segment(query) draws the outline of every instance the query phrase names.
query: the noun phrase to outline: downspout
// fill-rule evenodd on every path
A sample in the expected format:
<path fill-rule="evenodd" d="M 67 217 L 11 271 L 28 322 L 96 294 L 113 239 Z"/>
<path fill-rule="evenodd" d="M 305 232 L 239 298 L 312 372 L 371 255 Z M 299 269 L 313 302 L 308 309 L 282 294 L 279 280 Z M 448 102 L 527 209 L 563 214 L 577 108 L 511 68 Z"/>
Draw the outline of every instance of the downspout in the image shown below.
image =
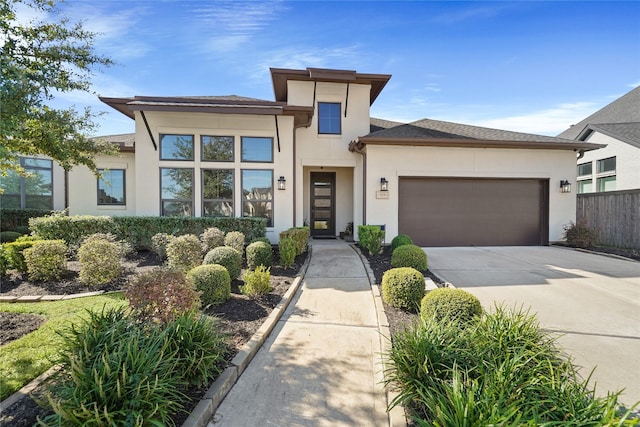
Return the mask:
<path fill-rule="evenodd" d="M 67 169 L 64 169 L 64 203 L 65 209 L 68 215 L 69 203 L 69 174 Z"/>
<path fill-rule="evenodd" d="M 347 115 L 348 104 L 349 92 L 349 82 L 347 82 L 346 96 L 345 101 L 345 109 L 344 116 L 346 119 Z"/>
<path fill-rule="evenodd" d="M 580 160 L 583 156 L 584 158 L 585 152 L 586 151 L 582 149 L 582 150 L 577 151 L 579 152 L 579 156 L 578 154 L 577 160 Z"/>
<path fill-rule="evenodd" d="M 278 116 L 274 114 L 276 133 L 277 145 L 279 154 L 281 151 L 279 134 L 278 121 Z"/>
<path fill-rule="evenodd" d="M 359 147 L 357 143 L 350 145 L 349 150 L 357 153 L 362 155 L 363 159 L 363 196 L 362 194 L 363 200 L 362 199 L 363 206 L 362 210 L 363 220 L 363 225 L 367 224 L 366 223 L 366 197 L 367 167 L 367 162 L 366 151 Z"/>
<path fill-rule="evenodd" d="M 149 135 L 155 151 L 157 151 L 158 150 L 157 145 L 154 138 L 144 112 L 144 111 L 141 110 L 140 112 Z"/>

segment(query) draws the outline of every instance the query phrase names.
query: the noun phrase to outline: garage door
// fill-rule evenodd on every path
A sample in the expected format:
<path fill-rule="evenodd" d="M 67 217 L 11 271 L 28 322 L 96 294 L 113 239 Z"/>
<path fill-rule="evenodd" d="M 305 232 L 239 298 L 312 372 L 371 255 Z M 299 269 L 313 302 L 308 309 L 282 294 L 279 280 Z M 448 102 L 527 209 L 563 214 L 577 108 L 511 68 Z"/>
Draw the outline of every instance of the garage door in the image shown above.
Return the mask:
<path fill-rule="evenodd" d="M 399 178 L 399 233 L 410 235 L 416 245 L 425 246 L 527 246 L 548 244 L 548 180 L 520 179 L 466 179 L 444 178 L 410 178 Z"/>

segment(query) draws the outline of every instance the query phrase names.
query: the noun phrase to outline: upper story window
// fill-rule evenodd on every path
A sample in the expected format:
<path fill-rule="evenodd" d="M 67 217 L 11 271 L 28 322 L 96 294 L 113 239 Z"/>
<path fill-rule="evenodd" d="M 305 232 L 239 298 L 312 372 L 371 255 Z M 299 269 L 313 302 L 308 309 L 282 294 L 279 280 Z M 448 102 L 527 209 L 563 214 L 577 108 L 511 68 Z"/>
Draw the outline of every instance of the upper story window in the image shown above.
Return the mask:
<path fill-rule="evenodd" d="M 591 175 L 592 173 L 592 162 L 588 162 L 588 163 L 579 164 L 577 167 L 577 176 L 584 176 Z"/>
<path fill-rule="evenodd" d="M 126 171 L 123 169 L 98 169 L 101 175 L 98 179 L 97 184 L 97 205 L 126 205 L 125 190 L 125 179 Z"/>
<path fill-rule="evenodd" d="M 201 155 L 202 161 L 207 161 L 230 162 L 234 160 L 234 136 L 201 136 Z"/>
<path fill-rule="evenodd" d="M 615 172 L 616 168 L 616 157 L 609 157 L 611 158 L 602 159 L 597 161 L 597 173 Z"/>
<path fill-rule="evenodd" d="M 241 137 L 242 152 L 242 156 L 241 160 L 244 162 L 273 162 L 273 138 L 267 137 Z"/>
<path fill-rule="evenodd" d="M 194 139 L 193 135 L 162 134 L 160 136 L 160 160 L 194 160 Z"/>
<path fill-rule="evenodd" d="M 20 165 L 24 168 L 26 175 L 22 176 L 12 171 L 8 171 L 7 176 L 0 179 L 0 187 L 4 191 L 0 196 L 0 204 L 3 208 L 26 209 L 39 209 L 50 210 L 53 206 L 53 184 L 52 161 L 47 159 L 29 158 L 20 158 Z"/>
<path fill-rule="evenodd" d="M 318 134 L 341 134 L 341 103 L 332 103 L 318 102 Z"/>

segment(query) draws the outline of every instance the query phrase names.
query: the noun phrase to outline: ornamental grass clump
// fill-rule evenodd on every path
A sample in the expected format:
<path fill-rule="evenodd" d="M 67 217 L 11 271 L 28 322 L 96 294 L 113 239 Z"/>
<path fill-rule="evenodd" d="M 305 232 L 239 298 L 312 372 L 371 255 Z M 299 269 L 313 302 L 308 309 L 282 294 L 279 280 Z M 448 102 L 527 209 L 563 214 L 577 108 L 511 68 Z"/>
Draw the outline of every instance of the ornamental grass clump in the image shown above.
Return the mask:
<path fill-rule="evenodd" d="M 28 273 L 29 279 L 35 281 L 47 281 L 59 279 L 67 270 L 67 247 L 64 241 L 60 240 L 46 240 L 36 242 L 29 248 L 25 249 L 23 253 Z"/>
<path fill-rule="evenodd" d="M 411 267 L 422 272 L 426 271 L 427 267 L 427 254 L 419 247 L 412 244 L 405 244 L 407 245 L 402 245 L 393 250 L 391 258 L 391 265 L 394 267 Z"/>
<path fill-rule="evenodd" d="M 430 291 L 425 295 L 421 302 L 420 316 L 425 319 L 433 317 L 439 321 L 446 319 L 457 322 L 464 323 L 470 322 L 473 318 L 481 315 L 483 310 L 479 299 L 474 295 L 461 289 L 445 288 L 439 288 Z"/>
<path fill-rule="evenodd" d="M 202 263 L 202 246 L 196 235 L 188 234 L 173 238 L 167 245 L 167 265 L 169 269 L 178 271 L 187 272 Z"/>
<path fill-rule="evenodd" d="M 231 292 L 231 281 L 230 276 L 227 270 L 224 266 L 217 264 L 204 264 L 189 271 L 187 275 L 188 280 L 193 284 L 196 290 L 200 292 L 200 299 L 203 306 L 214 305 L 218 305 L 230 298 Z"/>
<path fill-rule="evenodd" d="M 226 268 L 232 281 L 236 279 L 240 276 L 242 268 L 242 254 L 237 250 L 228 246 L 221 246 L 211 250 L 205 255 L 204 264 L 218 264 Z"/>
<path fill-rule="evenodd" d="M 243 295 L 246 295 L 252 298 L 257 298 L 268 293 L 272 290 L 270 283 L 270 268 L 260 265 L 254 270 L 250 270 L 246 272 L 243 278 L 246 285 L 240 286 L 240 290 Z"/>
<path fill-rule="evenodd" d="M 256 241 L 247 246 L 246 250 L 246 254 L 247 264 L 248 268 L 253 270 L 257 268 L 258 266 L 271 267 L 273 259 L 273 253 L 271 245 L 266 243 L 262 241 Z"/>
<path fill-rule="evenodd" d="M 423 274 L 414 268 L 408 267 L 401 267 L 388 270 L 383 274 L 382 283 L 382 296 L 384 301 L 388 304 L 396 308 L 411 311 L 416 311 L 419 307 L 420 301 L 424 295 L 425 283 Z"/>

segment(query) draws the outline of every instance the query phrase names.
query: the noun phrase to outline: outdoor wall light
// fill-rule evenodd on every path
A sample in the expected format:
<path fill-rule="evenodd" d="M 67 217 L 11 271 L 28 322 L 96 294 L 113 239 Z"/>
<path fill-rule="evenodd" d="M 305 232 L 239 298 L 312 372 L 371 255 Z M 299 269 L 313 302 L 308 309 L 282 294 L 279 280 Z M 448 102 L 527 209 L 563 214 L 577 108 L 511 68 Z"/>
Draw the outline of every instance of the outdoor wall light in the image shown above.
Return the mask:
<path fill-rule="evenodd" d="M 571 183 L 567 180 L 561 180 L 560 183 L 560 188 L 562 193 L 570 193 L 571 191 Z"/>
<path fill-rule="evenodd" d="M 278 189 L 281 190 L 285 190 L 286 188 L 286 179 L 283 177 L 285 176 L 280 176 L 278 180 Z"/>
<path fill-rule="evenodd" d="M 388 191 L 388 182 L 385 177 L 382 177 L 380 180 L 380 190 L 383 191 Z"/>

